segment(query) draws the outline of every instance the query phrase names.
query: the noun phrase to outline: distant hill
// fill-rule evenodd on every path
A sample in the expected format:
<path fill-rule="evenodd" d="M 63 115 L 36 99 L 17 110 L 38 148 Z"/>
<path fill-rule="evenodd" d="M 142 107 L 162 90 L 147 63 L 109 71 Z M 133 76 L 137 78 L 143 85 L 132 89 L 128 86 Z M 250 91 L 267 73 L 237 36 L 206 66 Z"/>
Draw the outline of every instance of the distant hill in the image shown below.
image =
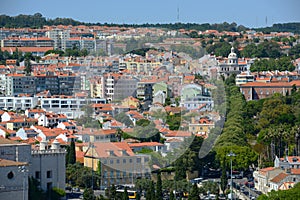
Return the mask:
<path fill-rule="evenodd" d="M 231 23 L 226 22 L 218 24 L 212 24 L 206 23 L 202 24 L 192 23 L 180 23 L 158 24 L 160 23 L 154 24 L 131 24 L 97 23 L 88 23 L 77 21 L 71 18 L 63 18 L 47 19 L 40 14 L 41 13 L 37 13 L 33 15 L 22 15 L 14 16 L 0 15 L 0 27 L 13 28 L 26 28 L 24 27 L 33 28 L 41 28 L 45 25 L 71 25 L 75 26 L 80 25 L 88 25 L 111 26 L 134 27 L 147 27 L 166 28 L 176 30 L 181 29 L 202 31 L 211 29 L 221 31 L 243 31 L 251 29 L 246 27 L 242 25 L 237 25 L 235 22 Z M 259 28 L 254 30 L 266 32 L 271 32 L 275 31 L 278 32 L 287 31 L 296 33 L 300 33 L 300 23 L 285 23 L 283 24 L 275 24 L 271 27 Z"/>
<path fill-rule="evenodd" d="M 298 33 L 299 35 L 300 31 L 300 23 L 299 22 L 295 22 L 291 23 L 274 24 L 270 27 L 260 28 L 254 30 L 265 32 L 265 33 L 272 32 L 289 32 Z"/>

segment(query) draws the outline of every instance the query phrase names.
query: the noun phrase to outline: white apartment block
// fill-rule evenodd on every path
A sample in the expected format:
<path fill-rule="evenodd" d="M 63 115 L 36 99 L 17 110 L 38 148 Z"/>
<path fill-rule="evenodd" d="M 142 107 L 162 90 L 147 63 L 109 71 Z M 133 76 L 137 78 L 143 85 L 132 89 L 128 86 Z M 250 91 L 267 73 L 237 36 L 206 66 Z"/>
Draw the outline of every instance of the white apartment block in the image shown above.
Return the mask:
<path fill-rule="evenodd" d="M 36 97 L 20 97 L 7 96 L 3 97 L 0 97 L 0 109 L 3 110 L 22 110 L 31 109 L 38 105 L 38 98 Z"/>
<path fill-rule="evenodd" d="M 70 30 L 55 29 L 47 32 L 46 31 L 46 36 L 54 40 L 54 47 L 55 49 L 66 50 L 66 42 L 70 37 Z"/>
<path fill-rule="evenodd" d="M 64 114 L 70 119 L 74 119 L 79 117 L 85 113 L 81 110 L 84 106 L 92 104 L 106 103 L 106 99 L 94 98 L 89 99 L 81 98 L 67 98 L 55 97 L 53 98 L 41 98 L 40 100 L 40 104 L 41 108 L 47 110 L 45 111 L 51 112 L 51 111 L 58 114 Z"/>

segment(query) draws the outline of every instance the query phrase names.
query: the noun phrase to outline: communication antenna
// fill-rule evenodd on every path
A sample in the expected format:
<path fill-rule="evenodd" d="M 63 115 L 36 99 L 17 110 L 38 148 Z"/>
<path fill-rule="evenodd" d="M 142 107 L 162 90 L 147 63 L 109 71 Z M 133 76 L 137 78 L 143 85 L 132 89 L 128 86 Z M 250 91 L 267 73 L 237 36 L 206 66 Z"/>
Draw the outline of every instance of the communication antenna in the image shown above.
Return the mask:
<path fill-rule="evenodd" d="M 267 15 L 265 19 L 266 25 L 267 27 L 268 22 Z"/>
<path fill-rule="evenodd" d="M 180 17 L 179 6 L 177 6 L 177 21 L 179 22 Z"/>

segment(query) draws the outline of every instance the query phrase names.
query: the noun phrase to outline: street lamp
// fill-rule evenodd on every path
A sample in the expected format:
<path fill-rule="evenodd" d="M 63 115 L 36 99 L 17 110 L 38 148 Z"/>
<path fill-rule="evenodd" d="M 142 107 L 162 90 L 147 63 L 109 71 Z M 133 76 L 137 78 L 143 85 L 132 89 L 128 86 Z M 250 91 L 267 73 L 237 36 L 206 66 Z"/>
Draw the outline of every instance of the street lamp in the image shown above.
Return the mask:
<path fill-rule="evenodd" d="M 19 167 L 19 172 L 23 173 L 23 200 L 25 200 L 25 186 L 26 176 L 25 172 L 27 172 L 26 168 L 24 165 Z"/>
<path fill-rule="evenodd" d="M 230 199 L 232 200 L 233 198 L 233 191 L 232 193 L 233 189 L 233 185 L 232 170 L 232 157 L 236 156 L 231 150 L 230 153 L 226 156 L 229 156 L 231 160 L 231 177 L 230 192 Z"/>

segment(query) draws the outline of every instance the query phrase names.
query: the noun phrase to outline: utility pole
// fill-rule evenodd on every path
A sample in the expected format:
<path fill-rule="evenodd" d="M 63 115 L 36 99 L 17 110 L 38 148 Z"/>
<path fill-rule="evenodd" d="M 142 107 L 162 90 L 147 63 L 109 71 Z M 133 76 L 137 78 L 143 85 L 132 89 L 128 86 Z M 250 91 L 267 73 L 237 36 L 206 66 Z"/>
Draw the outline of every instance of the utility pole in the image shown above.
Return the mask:
<path fill-rule="evenodd" d="M 23 191 L 22 197 L 23 195 L 22 199 L 25 200 L 26 200 L 25 195 L 26 180 L 26 173 L 27 171 L 25 165 L 19 167 L 19 172 L 23 173 L 23 186 L 22 186 L 23 188 L 22 193 Z"/>

